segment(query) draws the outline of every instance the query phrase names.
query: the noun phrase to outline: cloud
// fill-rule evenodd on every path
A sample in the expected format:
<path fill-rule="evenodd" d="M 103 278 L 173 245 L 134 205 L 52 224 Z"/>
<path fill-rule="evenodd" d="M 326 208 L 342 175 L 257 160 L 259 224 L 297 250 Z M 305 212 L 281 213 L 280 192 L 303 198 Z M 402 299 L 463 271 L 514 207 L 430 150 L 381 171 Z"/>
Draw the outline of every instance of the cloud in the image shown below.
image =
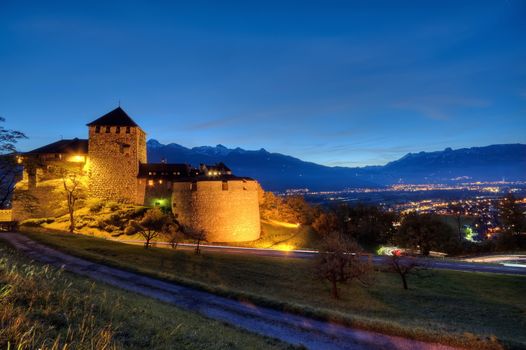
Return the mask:
<path fill-rule="evenodd" d="M 194 124 L 190 126 L 186 129 L 194 131 L 199 130 L 204 130 L 217 128 L 234 123 L 240 120 L 242 118 L 239 116 L 235 116 L 231 117 L 226 117 L 214 119 Z"/>
<path fill-rule="evenodd" d="M 392 104 L 392 107 L 400 109 L 412 110 L 427 118 L 437 120 L 445 120 L 450 118 L 460 108 L 483 108 L 487 107 L 491 104 L 489 100 L 473 98 L 450 96 L 424 96 L 411 100 L 403 100 Z"/>

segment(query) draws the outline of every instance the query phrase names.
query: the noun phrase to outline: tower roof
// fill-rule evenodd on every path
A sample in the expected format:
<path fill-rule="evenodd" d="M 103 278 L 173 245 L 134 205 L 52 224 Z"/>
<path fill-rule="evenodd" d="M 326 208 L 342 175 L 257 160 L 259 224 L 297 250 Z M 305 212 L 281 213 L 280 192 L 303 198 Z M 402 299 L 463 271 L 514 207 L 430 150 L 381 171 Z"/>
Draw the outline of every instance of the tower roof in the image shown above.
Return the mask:
<path fill-rule="evenodd" d="M 91 122 L 86 125 L 88 126 L 122 126 L 139 127 L 128 114 L 127 114 L 120 106 L 110 112 Z"/>

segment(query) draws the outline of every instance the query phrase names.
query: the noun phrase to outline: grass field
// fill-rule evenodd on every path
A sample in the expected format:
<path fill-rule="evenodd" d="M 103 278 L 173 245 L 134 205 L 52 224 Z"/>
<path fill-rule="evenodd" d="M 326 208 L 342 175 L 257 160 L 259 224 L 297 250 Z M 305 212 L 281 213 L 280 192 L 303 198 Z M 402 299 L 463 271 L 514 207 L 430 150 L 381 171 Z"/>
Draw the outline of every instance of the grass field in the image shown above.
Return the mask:
<path fill-rule="evenodd" d="M 254 335 L 157 301 L 101 284 L 32 262 L 16 253 L 0 240 L 0 349 L 56 349 L 176 349 L 285 349 L 287 345 L 276 341 Z"/>
<path fill-rule="evenodd" d="M 346 323 L 358 327 L 420 339 L 476 348 L 499 348 L 500 343 L 509 348 L 526 348 L 526 278 L 518 276 L 442 271 L 434 271 L 431 277 L 422 279 L 410 278 L 410 291 L 404 291 L 397 276 L 386 272 L 376 272 L 375 277 L 376 283 L 368 289 L 354 283 L 341 289 L 342 300 L 330 299 L 329 285 L 314 278 L 313 262 L 309 260 L 255 257 L 212 253 L 196 256 L 188 251 L 174 251 L 166 249 L 150 249 L 79 235 L 30 233 L 30 237 L 76 255 L 115 266 L 171 280 L 229 296 L 248 299 L 256 303 Z"/>

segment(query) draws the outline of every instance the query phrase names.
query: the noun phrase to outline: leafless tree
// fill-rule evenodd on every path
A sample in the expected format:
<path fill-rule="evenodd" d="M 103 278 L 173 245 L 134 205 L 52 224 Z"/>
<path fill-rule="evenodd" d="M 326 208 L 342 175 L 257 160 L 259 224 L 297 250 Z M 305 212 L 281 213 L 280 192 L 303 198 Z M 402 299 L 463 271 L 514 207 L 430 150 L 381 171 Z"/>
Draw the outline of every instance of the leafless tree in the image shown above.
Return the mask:
<path fill-rule="evenodd" d="M 423 260 L 419 261 L 417 257 L 412 255 L 405 255 L 394 253 L 390 259 L 390 269 L 399 275 L 402 281 L 403 286 L 404 290 L 408 290 L 408 277 L 413 274 L 421 276 L 421 272 L 426 269 L 427 265 Z"/>
<path fill-rule="evenodd" d="M 206 234 L 204 230 L 194 229 L 196 230 L 186 229 L 185 234 L 190 238 L 194 240 L 195 240 L 195 248 L 194 252 L 196 255 L 200 255 L 201 251 L 201 247 L 200 246 L 202 241 L 206 241 Z"/>
<path fill-rule="evenodd" d="M 75 209 L 75 205 L 81 195 L 81 185 L 80 176 L 74 173 L 68 173 L 65 171 L 63 171 L 62 176 L 64 190 L 66 195 L 67 207 L 69 215 L 70 223 L 69 229 L 70 233 L 73 233 L 75 228 L 75 219 L 74 215 Z"/>
<path fill-rule="evenodd" d="M 331 284 L 331 294 L 335 299 L 339 299 L 338 284 L 343 284 L 355 280 L 367 286 L 371 284 L 373 269 L 372 264 L 366 259 L 362 259 L 360 255 L 361 249 L 355 241 L 345 237 L 339 233 L 332 233 L 325 237 L 324 242 L 320 250 L 319 257 L 316 267 L 316 271 L 319 278 L 328 280 Z"/>

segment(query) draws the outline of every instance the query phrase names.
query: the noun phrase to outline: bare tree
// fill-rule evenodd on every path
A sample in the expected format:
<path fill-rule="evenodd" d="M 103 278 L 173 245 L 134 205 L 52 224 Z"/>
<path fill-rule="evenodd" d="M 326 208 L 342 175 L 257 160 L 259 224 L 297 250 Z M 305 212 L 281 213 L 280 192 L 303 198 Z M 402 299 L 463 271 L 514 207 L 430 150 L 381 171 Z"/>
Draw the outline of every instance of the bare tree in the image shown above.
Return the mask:
<path fill-rule="evenodd" d="M 63 185 L 66 195 L 67 207 L 69 215 L 70 223 L 69 229 L 70 233 L 73 233 L 75 228 L 75 216 L 74 218 L 75 205 L 80 197 L 81 193 L 81 184 L 80 177 L 76 174 L 72 173 L 68 173 L 64 171 L 62 174 Z"/>
<path fill-rule="evenodd" d="M 361 247 L 353 240 L 346 238 L 339 233 L 332 233 L 325 237 L 324 242 L 320 250 L 319 257 L 316 267 L 316 271 L 319 278 L 328 280 L 331 284 L 331 294 L 335 299 L 339 299 L 338 284 L 343 284 L 352 281 L 354 278 L 364 285 L 370 285 L 373 270 L 371 262 L 360 257 Z"/>
<path fill-rule="evenodd" d="M 151 240 L 164 234 L 166 228 L 171 222 L 170 216 L 164 213 L 158 208 L 153 208 L 146 211 L 146 212 L 140 221 L 131 220 L 125 230 L 125 235 L 131 235 L 137 233 L 141 235 L 145 240 L 145 248 L 148 249 L 151 243 Z"/>
<path fill-rule="evenodd" d="M 410 255 L 403 255 L 398 253 L 394 253 L 390 259 L 390 264 L 391 270 L 399 275 L 402 281 L 403 286 L 404 290 L 408 290 L 408 277 L 413 274 L 418 275 L 422 270 L 426 268 L 426 264 L 418 260 L 417 257 Z"/>
<path fill-rule="evenodd" d="M 459 240 L 462 241 L 464 237 L 463 238 L 462 225 L 462 213 L 464 209 L 463 208 L 459 201 L 458 203 L 452 204 L 449 207 L 452 212 L 455 219 L 456 224 L 458 233 Z"/>
<path fill-rule="evenodd" d="M 164 233 L 163 234 L 166 238 L 172 248 L 175 249 L 177 248 L 179 241 L 182 237 L 182 226 L 175 220 L 173 220 L 173 221 L 165 225 L 164 230 L 163 228 Z"/>
<path fill-rule="evenodd" d="M 22 170 L 19 164 L 20 158 L 16 156 L 16 144 L 19 140 L 27 138 L 22 132 L 7 129 L 0 125 L 0 208 L 6 208 L 11 204 L 12 196 L 15 186 L 21 176 Z M 0 122 L 5 122 L 5 119 L 0 117 Z"/>
<path fill-rule="evenodd" d="M 185 232 L 188 237 L 194 240 L 195 240 L 195 248 L 194 252 L 196 255 L 200 255 L 201 251 L 201 247 L 200 246 L 202 241 L 206 241 L 206 234 L 204 230 L 196 229 L 192 230 L 187 229 Z"/>

